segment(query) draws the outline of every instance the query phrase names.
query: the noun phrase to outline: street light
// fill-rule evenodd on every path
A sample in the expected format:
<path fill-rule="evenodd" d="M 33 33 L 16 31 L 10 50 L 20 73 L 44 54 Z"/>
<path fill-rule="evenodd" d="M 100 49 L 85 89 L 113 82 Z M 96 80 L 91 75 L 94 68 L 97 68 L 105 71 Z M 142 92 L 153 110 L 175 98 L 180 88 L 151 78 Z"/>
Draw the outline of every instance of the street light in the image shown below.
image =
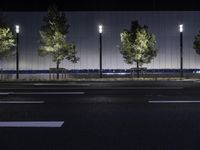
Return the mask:
<path fill-rule="evenodd" d="M 100 44 L 99 42 L 100 46 L 100 78 L 102 78 L 102 38 L 103 26 L 101 25 L 99 25 L 99 40 Z"/>
<path fill-rule="evenodd" d="M 19 49 L 18 51 L 19 43 L 19 38 L 20 26 L 18 25 L 15 26 L 16 38 L 16 79 L 19 79 Z"/>
<path fill-rule="evenodd" d="M 102 33 L 103 31 L 103 26 L 101 25 L 99 25 L 99 33 Z"/>
<path fill-rule="evenodd" d="M 181 24 L 179 25 L 180 39 L 180 77 L 183 78 L 183 24 Z"/>

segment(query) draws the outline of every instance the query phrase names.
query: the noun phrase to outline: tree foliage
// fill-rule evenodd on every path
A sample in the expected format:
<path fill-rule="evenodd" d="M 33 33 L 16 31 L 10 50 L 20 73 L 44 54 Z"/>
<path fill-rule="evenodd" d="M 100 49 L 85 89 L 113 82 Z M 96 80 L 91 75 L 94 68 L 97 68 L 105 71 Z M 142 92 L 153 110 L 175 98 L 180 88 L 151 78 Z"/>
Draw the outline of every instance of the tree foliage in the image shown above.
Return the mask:
<path fill-rule="evenodd" d="M 0 57 L 4 57 L 8 56 L 12 52 L 15 45 L 16 39 L 15 41 L 15 37 L 11 29 L 6 22 L 5 18 L 6 17 L 1 14 L 0 17 Z"/>
<path fill-rule="evenodd" d="M 193 47 L 196 51 L 196 53 L 200 55 L 200 32 L 199 30 L 199 35 L 198 33 L 195 37 L 195 39 L 193 43 Z"/>
<path fill-rule="evenodd" d="M 155 49 L 156 42 L 155 37 L 154 35 L 149 33 L 148 30 L 147 26 L 143 26 L 139 25 L 137 21 L 133 21 L 131 25 L 131 29 L 130 31 L 126 29 L 120 34 L 121 40 L 121 42 L 120 51 L 123 56 L 124 59 L 127 64 L 132 64 L 135 62 L 140 64 L 138 65 L 141 65 L 145 63 L 150 63 L 154 56 L 155 58 L 157 51 L 156 47 Z"/>
<path fill-rule="evenodd" d="M 55 6 L 51 7 L 50 7 L 48 11 L 48 15 L 44 17 L 44 19 L 45 25 L 42 26 L 40 32 L 40 46 L 38 50 L 39 54 L 42 56 L 47 55 L 51 55 L 54 62 L 55 62 L 58 64 L 65 59 L 66 59 L 74 63 L 76 63 L 79 59 L 76 55 L 75 44 L 71 43 L 68 43 L 66 40 L 66 36 L 69 31 L 69 27 L 70 27 L 68 23 L 64 13 L 60 13 Z"/>

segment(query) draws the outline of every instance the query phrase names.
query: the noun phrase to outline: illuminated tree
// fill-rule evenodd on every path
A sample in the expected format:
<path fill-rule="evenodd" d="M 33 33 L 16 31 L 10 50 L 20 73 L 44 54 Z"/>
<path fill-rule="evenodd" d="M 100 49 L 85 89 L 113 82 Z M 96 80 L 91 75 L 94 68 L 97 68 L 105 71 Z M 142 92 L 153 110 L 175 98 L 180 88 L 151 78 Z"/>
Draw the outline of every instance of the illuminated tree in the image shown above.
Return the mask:
<path fill-rule="evenodd" d="M 199 30 L 199 35 L 198 33 L 195 37 L 195 39 L 193 43 L 193 47 L 196 51 L 196 53 L 200 55 L 200 32 Z"/>
<path fill-rule="evenodd" d="M 6 22 L 6 20 L 5 15 L 4 17 L 1 13 L 0 16 L 0 58 L 3 58 L 9 56 L 9 54 L 11 54 L 13 52 L 16 40 L 15 39 L 14 33 L 13 32 L 9 26 Z"/>
<path fill-rule="evenodd" d="M 121 40 L 121 42 L 120 51 L 123 56 L 124 60 L 127 64 L 133 64 L 135 61 L 137 65 L 137 77 L 139 77 L 139 66 L 141 66 L 145 63 L 150 63 L 154 56 L 155 58 L 157 51 L 156 47 L 155 49 L 156 42 L 155 37 L 154 35 L 149 33 L 148 31 L 148 27 L 139 25 L 137 21 L 133 21 L 131 25 L 131 29 L 130 31 L 126 29 L 120 34 Z"/>
<path fill-rule="evenodd" d="M 71 43 L 68 43 L 66 40 L 66 36 L 69 31 L 69 27 L 70 27 L 68 23 L 64 13 L 60 13 L 55 6 L 54 7 L 50 7 L 48 11 L 48 15 L 44 17 L 44 19 L 45 25 L 43 25 L 40 31 L 40 46 L 38 50 L 40 56 L 49 55 L 53 56 L 52 57 L 53 62 L 56 62 L 57 74 L 57 79 L 59 79 L 59 66 L 62 60 L 66 59 L 74 63 L 76 63 L 79 59 L 80 58 L 76 57 L 77 52 L 75 49 L 75 44 Z"/>

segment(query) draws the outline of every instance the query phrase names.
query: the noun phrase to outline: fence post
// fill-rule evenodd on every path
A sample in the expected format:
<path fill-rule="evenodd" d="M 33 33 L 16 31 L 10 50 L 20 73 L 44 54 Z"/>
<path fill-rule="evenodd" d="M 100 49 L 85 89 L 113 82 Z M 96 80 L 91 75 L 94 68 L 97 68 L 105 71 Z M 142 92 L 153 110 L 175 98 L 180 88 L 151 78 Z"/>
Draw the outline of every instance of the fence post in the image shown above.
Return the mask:
<path fill-rule="evenodd" d="M 1 67 L 0 70 L 1 78 L 0 79 L 3 80 L 3 69 Z"/>

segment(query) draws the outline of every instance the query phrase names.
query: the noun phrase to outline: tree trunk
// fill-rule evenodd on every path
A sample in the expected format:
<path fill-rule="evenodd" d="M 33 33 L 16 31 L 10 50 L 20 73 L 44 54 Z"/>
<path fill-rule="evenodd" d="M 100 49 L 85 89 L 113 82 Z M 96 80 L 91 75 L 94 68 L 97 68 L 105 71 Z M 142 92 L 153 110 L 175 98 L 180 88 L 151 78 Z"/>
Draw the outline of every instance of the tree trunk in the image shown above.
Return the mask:
<path fill-rule="evenodd" d="M 141 77 L 139 75 L 139 62 L 137 62 L 137 78 Z"/>
<path fill-rule="evenodd" d="M 58 60 L 57 62 L 56 65 L 57 63 L 56 71 L 57 75 L 57 79 L 59 79 L 59 66 L 60 62 Z"/>

